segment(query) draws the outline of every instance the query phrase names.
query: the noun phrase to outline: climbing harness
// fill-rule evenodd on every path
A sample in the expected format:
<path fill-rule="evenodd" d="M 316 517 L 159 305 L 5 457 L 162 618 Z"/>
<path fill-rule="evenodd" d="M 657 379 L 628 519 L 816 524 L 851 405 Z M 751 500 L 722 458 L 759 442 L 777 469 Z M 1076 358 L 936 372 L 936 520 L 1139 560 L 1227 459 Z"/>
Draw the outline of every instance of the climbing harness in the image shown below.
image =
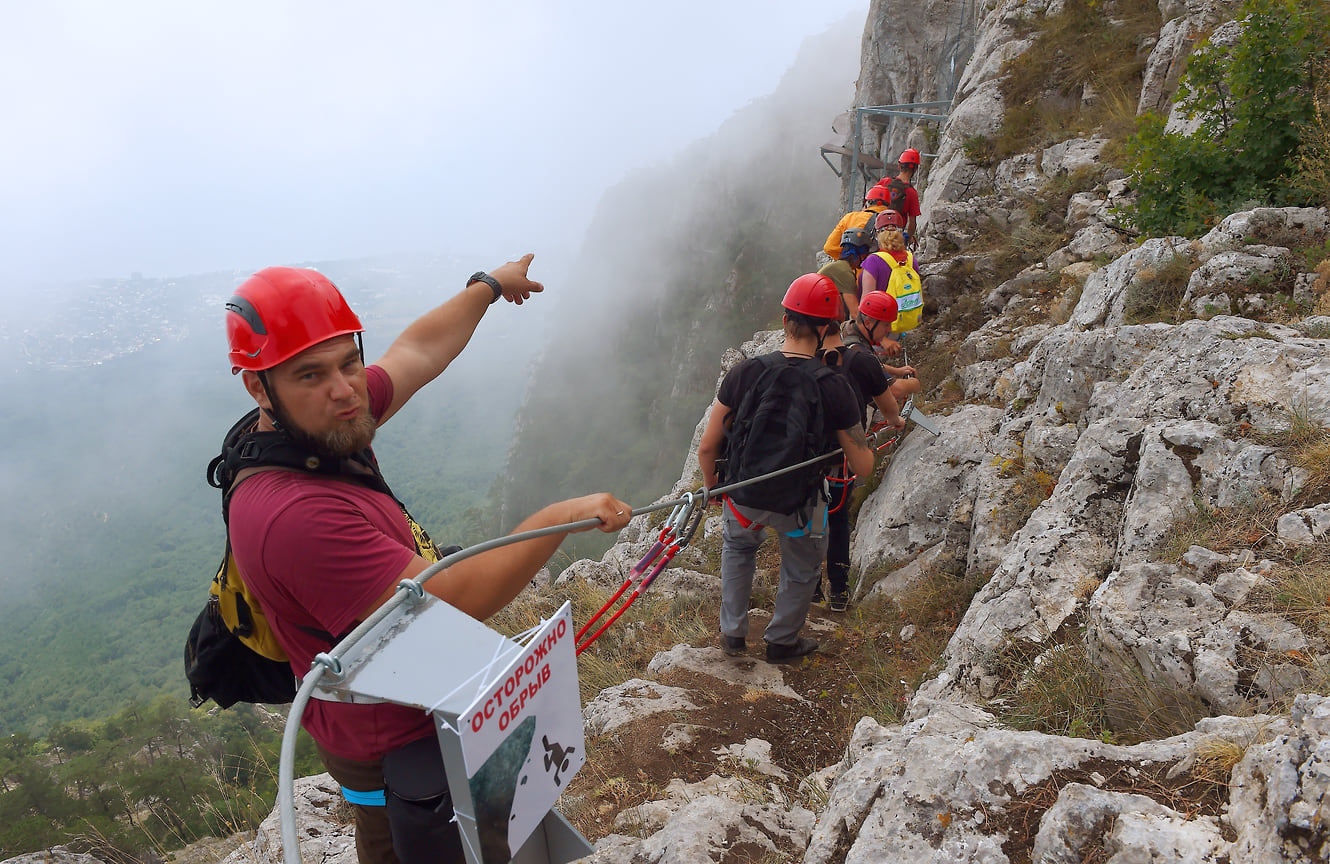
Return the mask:
<path fill-rule="evenodd" d="M 575 635 L 576 653 L 578 657 L 607 630 L 635 601 L 670 563 L 680 550 L 688 545 L 704 518 L 708 497 L 707 491 L 703 489 L 696 493 L 689 492 L 674 509 L 662 528 L 656 541 L 632 569 L 618 590 L 583 626 Z M 599 629 L 583 641 L 585 634 L 620 598 L 634 582 L 636 586 L 628 598 Z"/>
<path fill-rule="evenodd" d="M 842 458 L 842 468 L 839 475 L 829 475 L 824 478 L 824 485 L 829 503 L 834 503 L 828 509 L 828 514 L 838 512 L 848 504 L 849 492 L 852 486 L 857 480 L 857 476 L 849 471 L 848 460 Z M 838 492 L 832 490 L 839 488 Z"/>

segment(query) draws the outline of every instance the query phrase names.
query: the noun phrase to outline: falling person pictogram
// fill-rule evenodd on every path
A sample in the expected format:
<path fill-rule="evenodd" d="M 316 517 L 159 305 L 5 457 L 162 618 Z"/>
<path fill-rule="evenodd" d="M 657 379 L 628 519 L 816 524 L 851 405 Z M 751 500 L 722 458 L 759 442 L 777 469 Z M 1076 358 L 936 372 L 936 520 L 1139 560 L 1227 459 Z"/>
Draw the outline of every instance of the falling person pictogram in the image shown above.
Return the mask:
<path fill-rule="evenodd" d="M 554 770 L 554 780 L 557 786 L 561 785 L 561 773 L 569 768 L 571 754 L 575 751 L 575 747 L 564 748 L 558 743 L 551 743 L 546 735 L 542 735 L 542 741 L 545 748 L 544 761 L 546 771 Z"/>

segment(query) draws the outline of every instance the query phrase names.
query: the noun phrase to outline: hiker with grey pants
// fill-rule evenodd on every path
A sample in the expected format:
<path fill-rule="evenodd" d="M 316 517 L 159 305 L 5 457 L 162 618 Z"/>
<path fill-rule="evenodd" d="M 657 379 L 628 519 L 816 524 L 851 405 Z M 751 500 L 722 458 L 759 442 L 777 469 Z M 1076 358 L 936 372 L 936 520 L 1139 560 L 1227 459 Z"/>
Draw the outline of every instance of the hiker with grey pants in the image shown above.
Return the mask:
<path fill-rule="evenodd" d="M 866 443 L 856 398 L 845 377 L 821 362 L 823 342 L 839 316 L 841 301 L 834 282 L 825 275 L 808 274 L 793 281 L 783 300 L 785 341 L 778 352 L 750 359 L 731 369 L 723 379 L 699 444 L 698 458 L 708 490 L 725 483 L 732 489 L 723 501 L 721 638 L 727 655 L 744 654 L 756 556 L 768 525 L 780 534 L 781 570 L 773 617 L 764 634 L 768 662 L 789 662 L 817 650 L 817 640 L 800 636 L 826 552 L 826 505 L 821 477 L 841 456 L 791 471 L 785 470 L 841 448 L 852 472 L 868 474 L 873 468 L 873 453 Z"/>

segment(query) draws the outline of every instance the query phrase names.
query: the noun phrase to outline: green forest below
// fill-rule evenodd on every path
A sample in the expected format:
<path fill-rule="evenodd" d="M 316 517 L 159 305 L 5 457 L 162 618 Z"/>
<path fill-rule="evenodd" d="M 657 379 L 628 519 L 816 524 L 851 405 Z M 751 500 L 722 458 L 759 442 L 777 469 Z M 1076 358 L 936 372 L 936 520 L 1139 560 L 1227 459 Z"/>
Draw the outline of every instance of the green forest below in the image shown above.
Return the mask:
<path fill-rule="evenodd" d="M 0 740 L 0 858 L 61 844 L 111 862 L 162 860 L 167 852 L 208 836 L 226 836 L 256 827 L 271 811 L 276 792 L 283 717 L 241 703 L 228 711 L 191 711 L 186 701 L 164 694 L 150 701 L 135 701 L 99 722 L 59 723 L 40 739 L 19 732 Z M 302 731 L 296 750 L 296 776 L 321 771 L 312 741 Z"/>

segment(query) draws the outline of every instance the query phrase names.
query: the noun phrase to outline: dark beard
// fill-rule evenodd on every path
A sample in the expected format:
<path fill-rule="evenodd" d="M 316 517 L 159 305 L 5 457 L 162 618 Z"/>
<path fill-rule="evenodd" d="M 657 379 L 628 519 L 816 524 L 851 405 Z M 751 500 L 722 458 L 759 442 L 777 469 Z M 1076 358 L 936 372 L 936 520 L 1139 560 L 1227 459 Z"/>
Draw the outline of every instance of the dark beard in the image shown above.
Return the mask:
<path fill-rule="evenodd" d="M 354 420 L 340 425 L 334 430 L 318 435 L 311 435 L 301 430 L 287 425 L 287 431 L 298 444 L 322 456 L 337 457 L 348 457 L 370 446 L 376 432 L 376 422 L 367 414 L 360 414 Z"/>
<path fill-rule="evenodd" d="M 279 402 L 272 393 L 267 391 L 272 405 L 272 416 L 278 428 L 285 432 L 296 444 L 309 451 L 324 457 L 341 458 L 348 457 L 370 446 L 376 431 L 377 423 L 367 412 L 359 414 L 355 419 L 339 426 L 332 431 L 316 435 L 308 433 L 291 422 Z"/>

